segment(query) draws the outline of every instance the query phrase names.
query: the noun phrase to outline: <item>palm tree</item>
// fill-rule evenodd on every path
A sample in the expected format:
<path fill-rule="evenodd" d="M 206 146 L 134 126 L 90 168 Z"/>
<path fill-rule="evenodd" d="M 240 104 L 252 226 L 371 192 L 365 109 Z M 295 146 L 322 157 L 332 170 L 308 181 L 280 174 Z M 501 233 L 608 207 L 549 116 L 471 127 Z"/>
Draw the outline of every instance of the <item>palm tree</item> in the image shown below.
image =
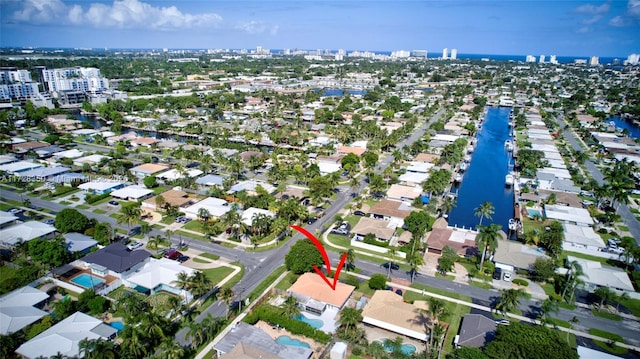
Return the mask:
<path fill-rule="evenodd" d="M 506 312 L 510 312 L 514 310 L 520 303 L 520 298 L 525 295 L 524 289 L 505 289 L 507 290 L 502 290 L 502 294 L 495 305 L 495 310 L 500 312 L 504 315 Z"/>
<path fill-rule="evenodd" d="M 354 269 L 355 267 L 355 250 L 352 248 L 350 248 L 346 253 L 346 268 L 348 271 Z"/>
<path fill-rule="evenodd" d="M 450 196 L 445 196 L 442 202 L 441 206 L 441 210 L 442 214 L 448 214 L 452 209 L 456 207 L 457 203 L 456 199 L 454 197 Z"/>
<path fill-rule="evenodd" d="M 629 294 L 625 291 L 624 290 L 621 294 L 616 297 L 616 312 L 619 312 L 619 306 L 621 301 L 624 301 L 630 299 L 630 298 Z"/>
<path fill-rule="evenodd" d="M 235 295 L 234 291 L 230 288 L 222 288 L 219 293 L 219 297 L 224 301 L 227 307 L 227 311 L 224 318 L 228 318 L 229 313 L 230 309 L 230 306 Z"/>
<path fill-rule="evenodd" d="M 171 283 L 181 289 L 186 290 L 190 288 L 191 282 L 189 276 L 186 272 L 182 271 L 176 275 L 176 279 Z"/>
<path fill-rule="evenodd" d="M 497 231 L 501 230 L 501 226 L 497 224 L 493 223 L 488 226 L 478 226 L 480 233 L 477 234 L 475 239 L 476 245 L 480 248 L 482 248 L 482 252 L 480 266 L 480 270 L 482 270 L 487 251 L 488 250 L 495 250 L 498 244 L 499 232 Z"/>
<path fill-rule="evenodd" d="M 211 216 L 209 210 L 203 207 L 200 207 L 197 214 L 199 220 L 202 222 L 204 222 L 208 220 Z"/>
<path fill-rule="evenodd" d="M 484 201 L 479 207 L 475 208 L 475 213 L 474 213 L 476 217 L 480 217 L 479 226 L 481 226 L 482 222 L 485 217 L 488 219 L 492 219 L 491 215 L 492 216 L 495 212 L 495 209 L 492 203 L 488 201 Z"/>
<path fill-rule="evenodd" d="M 183 347 L 178 344 L 172 337 L 166 337 L 161 343 L 158 347 L 157 353 L 160 359 L 180 359 L 184 357 L 185 352 Z"/>
<path fill-rule="evenodd" d="M 407 261 L 410 266 L 411 270 L 411 276 L 410 274 L 411 281 L 412 283 L 414 279 L 419 267 L 425 263 L 424 258 L 422 252 L 421 252 L 417 250 L 412 250 L 410 254 L 407 257 Z"/>
<path fill-rule="evenodd" d="M 140 233 L 144 236 L 146 237 L 147 234 L 151 232 L 151 227 L 149 223 L 145 221 L 141 221 L 140 224 Z"/>
<path fill-rule="evenodd" d="M 388 247 L 387 252 L 388 257 L 389 261 L 389 264 L 387 268 L 388 269 L 387 278 L 390 278 L 390 273 L 392 265 L 395 261 L 396 256 L 398 251 L 396 247 L 390 246 L 392 247 Z"/>
<path fill-rule="evenodd" d="M 438 357 L 439 359 L 440 355 L 442 348 L 442 342 L 443 336 L 446 332 L 446 328 L 443 325 L 437 324 L 432 328 L 431 335 L 432 336 L 434 340 L 433 344 L 438 352 Z"/>
<path fill-rule="evenodd" d="M 444 301 L 436 298 L 431 297 L 428 301 L 428 305 L 427 314 L 430 319 L 431 331 L 430 329 L 431 334 L 429 338 L 430 343 L 429 344 L 431 347 L 433 344 L 433 338 L 435 337 L 433 334 L 435 325 L 438 325 L 440 320 L 448 314 L 448 309 L 447 311 L 446 305 Z"/>
<path fill-rule="evenodd" d="M 610 289 L 607 287 L 599 287 L 595 290 L 594 294 L 596 298 L 600 301 L 598 311 L 601 311 L 605 303 L 607 303 L 613 301 L 615 297 L 616 299 L 616 294 Z"/>
<path fill-rule="evenodd" d="M 354 308 L 344 307 L 340 312 L 340 320 L 339 318 L 340 327 L 348 337 L 354 332 L 357 328 L 358 323 L 362 321 L 363 317 L 362 316 L 362 311 Z"/>
<path fill-rule="evenodd" d="M 550 298 L 546 298 L 542 303 L 540 307 L 540 320 L 543 325 L 547 322 L 547 315 L 552 312 L 557 313 L 559 309 L 559 307 L 558 302 L 554 299 Z"/>
<path fill-rule="evenodd" d="M 185 336 L 191 343 L 192 348 L 196 348 L 204 342 L 204 334 L 205 328 L 202 322 L 198 323 L 194 321 L 187 325 L 187 331 Z"/>
<path fill-rule="evenodd" d="M 567 265 L 568 269 L 565 279 L 565 286 L 563 290 L 561 298 L 566 301 L 565 296 L 568 290 L 571 290 L 571 300 L 568 302 L 571 303 L 576 288 L 579 282 L 579 277 L 583 275 L 584 273 L 582 268 L 578 261 L 574 260 L 575 261 L 567 261 Z"/>
<path fill-rule="evenodd" d="M 197 271 L 193 273 L 193 275 L 188 278 L 189 283 L 189 287 L 195 296 L 201 296 L 205 294 L 213 288 L 211 279 L 202 271 Z"/>
<path fill-rule="evenodd" d="M 92 339 L 94 340 L 85 339 L 81 340 L 78 345 L 79 349 L 79 354 L 83 357 L 87 359 L 116 359 L 116 351 L 115 344 L 111 341 L 104 339 L 100 338 L 98 339 Z"/>
<path fill-rule="evenodd" d="M 142 211 L 139 204 L 133 203 L 134 204 L 123 205 L 120 210 L 120 213 L 117 214 L 117 224 L 126 224 L 130 232 L 132 225 L 137 223 L 140 219 Z"/>
<path fill-rule="evenodd" d="M 159 245 L 161 244 L 163 239 L 161 235 L 157 235 L 149 238 L 147 245 L 151 248 L 155 249 L 157 254 Z"/>
<path fill-rule="evenodd" d="M 285 300 L 282 306 L 283 311 L 283 315 L 287 318 L 297 317 L 301 313 L 300 308 L 298 305 L 297 299 L 292 295 L 289 295 Z"/>

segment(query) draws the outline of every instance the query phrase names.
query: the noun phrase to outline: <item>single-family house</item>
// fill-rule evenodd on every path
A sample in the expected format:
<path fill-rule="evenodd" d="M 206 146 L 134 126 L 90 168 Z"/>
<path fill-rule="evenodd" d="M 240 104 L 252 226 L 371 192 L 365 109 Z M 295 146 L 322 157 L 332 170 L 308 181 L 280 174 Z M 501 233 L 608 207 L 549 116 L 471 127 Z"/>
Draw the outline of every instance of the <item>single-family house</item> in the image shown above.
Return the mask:
<path fill-rule="evenodd" d="M 319 168 L 321 175 L 325 175 L 340 171 L 342 168 L 341 160 L 343 156 L 319 156 L 316 158 L 316 162 Z"/>
<path fill-rule="evenodd" d="M 230 187 L 229 191 L 226 192 L 229 194 L 234 194 L 238 192 L 245 191 L 249 195 L 257 195 L 257 187 L 262 187 L 265 191 L 269 193 L 273 193 L 276 189 L 275 187 L 268 183 L 263 181 L 253 180 L 246 180 L 248 181 L 243 181 L 236 184 Z"/>
<path fill-rule="evenodd" d="M 81 262 L 84 262 L 85 266 L 90 268 L 92 273 L 102 277 L 109 275 L 119 278 L 123 278 L 141 268 L 148 260 L 151 255 L 148 251 L 140 249 L 132 251 L 129 250 L 123 242 L 116 242 L 89 254 L 80 259 Z"/>
<path fill-rule="evenodd" d="M 563 249 L 570 251 L 577 249 L 584 249 L 592 251 L 604 251 L 607 247 L 601 236 L 596 233 L 595 232 L 592 227 L 586 226 L 580 226 L 568 223 L 563 223 L 564 232 Z"/>
<path fill-rule="evenodd" d="M 161 141 L 159 140 L 154 138 L 146 137 L 136 137 L 138 138 L 131 139 L 130 142 L 133 147 L 137 147 L 139 146 L 148 148 L 152 147 L 152 145 L 156 144 Z"/>
<path fill-rule="evenodd" d="M 224 177 L 219 175 L 209 174 L 204 176 L 203 176 L 196 179 L 196 184 L 206 187 L 221 187 L 223 183 L 224 179 Z"/>
<path fill-rule="evenodd" d="M 98 242 L 91 237 L 84 234 L 73 232 L 63 234 L 63 237 L 67 246 L 67 250 L 71 253 L 80 253 L 85 254 L 89 252 L 97 246 Z"/>
<path fill-rule="evenodd" d="M 124 182 L 114 181 L 107 179 L 103 179 L 105 180 L 100 180 L 83 183 L 77 187 L 85 192 L 93 194 L 106 194 L 118 189 L 122 188 L 126 185 Z"/>
<path fill-rule="evenodd" d="M 0 297 L 0 335 L 8 335 L 19 331 L 25 327 L 37 321 L 49 313 L 41 309 L 42 305 L 49 299 L 49 295 L 41 290 L 29 286 L 25 286 Z"/>
<path fill-rule="evenodd" d="M 398 179 L 401 184 L 408 186 L 417 186 L 421 185 L 421 183 L 425 181 L 430 177 L 430 173 L 416 172 L 405 172 L 404 174 L 400 175 Z"/>
<path fill-rule="evenodd" d="M 146 163 L 134 167 L 128 170 L 129 172 L 138 178 L 143 179 L 148 176 L 152 176 L 169 169 L 169 167 L 161 164 Z"/>
<path fill-rule="evenodd" d="M 3 211 L 0 211 L 0 229 L 3 229 L 12 226 L 16 224 L 18 220 L 18 217 L 11 213 Z"/>
<path fill-rule="evenodd" d="M 548 219 L 571 223 L 581 225 L 585 225 L 589 226 L 595 224 L 587 209 L 567 206 L 553 205 L 545 205 L 544 210 L 545 215 Z"/>
<path fill-rule="evenodd" d="M 269 359 L 273 358 L 280 359 L 309 359 L 313 353 L 311 349 L 305 347 L 284 345 L 278 343 L 262 330 L 256 327 L 243 322 L 239 322 L 219 341 L 212 347 L 216 350 L 217 358 L 224 358 L 234 359 L 245 358 L 258 358 Z M 255 353 L 258 356 L 245 356 L 245 352 Z M 236 353 L 241 352 L 243 356 L 231 356 L 232 352 Z M 268 353 L 268 356 L 262 356 L 261 353 Z"/>
<path fill-rule="evenodd" d="M 358 156 L 360 156 L 366 152 L 367 150 L 365 146 L 365 148 L 359 147 L 343 146 L 339 146 L 337 149 L 337 153 L 340 155 L 346 155 L 350 153 L 352 153 Z"/>
<path fill-rule="evenodd" d="M 164 182 L 170 181 L 174 181 L 179 179 L 188 177 L 191 178 L 197 177 L 205 173 L 201 170 L 193 168 L 188 168 L 181 172 L 176 169 L 172 169 L 155 176 L 160 180 Z"/>
<path fill-rule="evenodd" d="M 619 292 L 627 291 L 628 292 L 634 292 L 635 290 L 631 281 L 627 273 L 623 270 L 619 268 L 603 265 L 599 262 L 580 258 L 568 255 L 566 260 L 569 262 L 577 262 L 581 267 L 584 274 L 579 277 L 583 282 L 582 287 L 589 292 L 593 292 L 599 287 L 606 287 Z M 558 271 L 563 274 L 567 272 L 565 268 L 559 268 Z"/>
<path fill-rule="evenodd" d="M 383 241 L 389 241 L 393 236 L 395 232 L 397 227 L 389 221 L 379 219 L 375 219 L 367 217 L 362 217 L 359 221 L 353 228 L 351 231 L 355 235 L 353 240 L 363 240 L 366 235 L 370 233 L 374 234 L 378 240 Z"/>
<path fill-rule="evenodd" d="M 84 154 L 84 152 L 76 148 L 72 148 L 74 149 L 71 149 L 55 153 L 53 156 L 54 158 L 59 159 L 67 158 L 72 159 L 82 157 Z"/>
<path fill-rule="evenodd" d="M 24 171 L 17 174 L 23 181 L 29 181 L 33 182 L 40 181 L 47 181 L 54 177 L 70 172 L 70 168 L 62 166 L 56 167 L 40 167 Z"/>
<path fill-rule="evenodd" d="M 109 340 L 115 338 L 117 330 L 98 319 L 81 312 L 77 312 L 54 325 L 20 346 L 15 352 L 26 358 L 31 359 L 42 357 L 52 357 L 58 355 L 63 355 L 67 357 L 83 357 L 78 344 L 83 340 L 89 340 L 100 339 Z"/>
<path fill-rule="evenodd" d="M 161 196 L 164 202 L 169 205 L 178 207 L 183 208 L 193 204 L 197 199 L 194 194 L 189 194 L 184 191 L 175 189 L 171 189 L 160 194 L 156 196 L 146 199 L 142 203 L 142 208 L 150 210 L 157 210 L 158 196 Z"/>
<path fill-rule="evenodd" d="M 97 165 L 103 160 L 110 159 L 108 160 L 112 159 L 111 157 L 97 154 L 93 154 L 95 155 L 91 155 L 77 158 L 73 160 L 73 165 L 80 167 L 82 167 L 85 163 L 90 165 L 92 166 Z"/>
<path fill-rule="evenodd" d="M 183 209 L 183 211 L 187 217 L 194 219 L 198 218 L 198 213 L 201 208 L 206 209 L 212 218 L 218 218 L 222 216 L 226 213 L 231 210 L 231 206 L 227 201 L 217 198 L 212 197 L 208 197 L 194 204 Z"/>
<path fill-rule="evenodd" d="M 154 191 L 145 187 L 137 185 L 132 185 L 125 187 L 112 191 L 110 194 L 112 197 L 128 201 L 141 201 L 148 198 L 153 195 Z"/>
<path fill-rule="evenodd" d="M 18 175 L 22 172 L 39 168 L 43 167 L 43 164 L 37 163 L 30 161 L 18 161 L 16 162 L 12 162 L 0 165 L 0 172 L 4 172 L 10 175 Z"/>
<path fill-rule="evenodd" d="M 508 272 L 512 272 L 518 269 L 531 270 L 533 265 L 538 258 L 543 258 L 548 259 L 549 257 L 544 254 L 544 252 L 535 247 L 529 246 L 513 241 L 500 239 L 499 241 L 493 257 L 493 261 L 496 267 Z"/>
<path fill-rule="evenodd" d="M 397 184 L 392 184 L 387 191 L 386 197 L 391 200 L 401 201 L 405 201 L 411 203 L 414 199 L 419 197 L 422 193 L 422 188 L 416 185 L 412 186 L 409 186 Z"/>
<path fill-rule="evenodd" d="M 466 347 L 483 348 L 486 344 L 494 339 L 497 326 L 496 322 L 483 315 L 477 314 L 468 314 L 463 317 L 459 333 L 454 340 L 454 344 L 458 347 L 462 346 Z"/>
<path fill-rule="evenodd" d="M 51 239 L 56 231 L 55 227 L 42 222 L 32 221 L 27 221 L 29 222 L 20 223 L 0 230 L 0 243 L 7 246 L 11 247 L 23 242 L 27 242 L 36 239 Z"/>
<path fill-rule="evenodd" d="M 411 207 L 405 203 L 400 201 L 391 200 L 383 199 L 372 206 L 368 212 L 376 219 L 382 219 L 390 222 L 397 227 L 401 227 L 404 223 L 404 219 L 411 214 Z"/>
<path fill-rule="evenodd" d="M 475 241 L 477 234 L 477 232 L 470 230 L 447 227 L 448 228 L 434 228 L 426 234 L 425 240 L 427 244 L 427 249 L 429 253 L 441 254 L 445 246 L 452 247 L 460 256 L 471 257 L 477 255 L 478 251 Z"/>
<path fill-rule="evenodd" d="M 321 315 L 326 309 L 330 308 L 334 310 L 338 310 L 342 309 L 355 289 L 355 287 L 341 282 L 337 282 L 335 290 L 331 289 L 321 277 L 315 273 L 303 273 L 288 290 L 288 293 L 296 297 L 300 306 L 305 310 L 313 314 Z"/>
<path fill-rule="evenodd" d="M 187 290 L 177 287 L 175 283 L 179 273 L 183 272 L 190 276 L 195 273 L 194 269 L 184 266 L 178 262 L 170 259 L 165 258 L 155 259 L 152 258 L 140 268 L 126 277 L 123 282 L 128 286 L 139 292 L 152 295 L 160 291 L 166 291 L 184 297 L 188 303 L 193 297 Z"/>
<path fill-rule="evenodd" d="M 416 301 L 412 304 L 405 302 L 402 296 L 392 291 L 382 290 L 375 291 L 362 311 L 363 323 L 389 331 L 404 336 L 425 342 L 428 338 L 424 330 L 427 319 L 422 317 L 416 309 L 426 309 L 426 303 L 423 301 Z"/>
<path fill-rule="evenodd" d="M 259 208 L 251 207 L 244 210 L 241 217 L 241 221 L 246 225 L 248 226 L 252 225 L 253 221 L 253 218 L 260 215 L 268 217 L 272 219 L 275 218 L 276 214 L 268 210 L 263 209 Z"/>

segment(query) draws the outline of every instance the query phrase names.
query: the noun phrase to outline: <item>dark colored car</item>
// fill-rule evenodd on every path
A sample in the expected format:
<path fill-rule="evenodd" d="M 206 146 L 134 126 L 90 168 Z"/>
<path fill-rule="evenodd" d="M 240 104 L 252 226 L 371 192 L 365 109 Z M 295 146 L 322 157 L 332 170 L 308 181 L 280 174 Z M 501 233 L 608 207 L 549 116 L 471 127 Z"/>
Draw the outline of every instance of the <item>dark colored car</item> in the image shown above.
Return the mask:
<path fill-rule="evenodd" d="M 363 211 L 357 210 L 355 212 L 354 210 L 354 215 L 359 216 L 364 216 L 366 215 Z"/>
<path fill-rule="evenodd" d="M 307 222 L 307 224 L 311 225 L 311 224 L 315 223 L 318 219 L 315 217 L 311 217 L 313 218 L 309 218 Z"/>
<path fill-rule="evenodd" d="M 108 202 L 110 205 L 117 206 L 119 205 L 119 202 L 115 201 L 116 200 L 112 200 Z"/>
<path fill-rule="evenodd" d="M 181 255 L 181 256 L 177 258 L 177 261 L 181 263 L 182 263 L 190 259 L 190 257 L 185 255 Z"/>
<path fill-rule="evenodd" d="M 383 266 L 381 267 L 387 268 L 391 267 L 392 270 L 399 270 L 399 268 L 400 268 L 398 264 L 391 262 L 387 262 L 380 265 Z"/>
<path fill-rule="evenodd" d="M 498 280 L 502 279 L 502 269 L 500 268 L 495 268 L 495 272 L 494 270 L 492 278 Z"/>

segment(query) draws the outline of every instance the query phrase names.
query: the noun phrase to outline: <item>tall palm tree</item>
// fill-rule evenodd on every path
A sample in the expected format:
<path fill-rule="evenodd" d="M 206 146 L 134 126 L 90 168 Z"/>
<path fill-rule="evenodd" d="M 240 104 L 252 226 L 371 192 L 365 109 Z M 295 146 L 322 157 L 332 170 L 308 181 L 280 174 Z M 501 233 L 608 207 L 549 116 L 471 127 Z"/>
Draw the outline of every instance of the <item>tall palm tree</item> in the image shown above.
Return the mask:
<path fill-rule="evenodd" d="M 447 315 L 448 315 L 448 311 L 446 305 L 444 301 L 436 298 L 431 297 L 428 301 L 428 306 L 427 313 L 430 320 L 431 334 L 429 338 L 430 346 L 434 345 L 433 344 L 434 334 L 433 336 L 434 327 L 438 325 L 441 319 Z"/>
<path fill-rule="evenodd" d="M 571 295 L 571 299 L 572 299 L 580 277 L 584 274 L 583 270 L 581 266 L 578 261 L 574 260 L 575 261 L 567 261 L 566 265 L 568 268 L 567 272 L 565 276 L 565 285 L 561 297 L 565 301 L 566 292 L 570 290 Z M 569 301 L 570 304 L 572 300 Z"/>
<path fill-rule="evenodd" d="M 345 307 L 339 313 L 340 317 L 339 322 L 340 326 L 347 336 L 354 332 L 357 328 L 358 323 L 362 321 L 363 317 L 362 316 L 362 311 L 354 308 Z"/>
<path fill-rule="evenodd" d="M 488 226 L 478 226 L 480 232 L 476 236 L 475 242 L 477 246 L 482 248 L 482 252 L 480 266 L 480 270 L 482 270 L 487 251 L 489 250 L 494 251 L 498 244 L 499 232 L 501 230 L 501 226 L 497 224 L 493 223 Z"/>
<path fill-rule="evenodd" d="M 120 211 L 117 215 L 117 224 L 125 224 L 128 228 L 130 232 L 131 226 L 137 223 L 140 219 L 142 212 L 139 204 L 135 203 L 131 203 L 133 204 L 123 205 L 120 210 Z"/>
<path fill-rule="evenodd" d="M 202 322 L 199 323 L 194 321 L 187 325 L 187 331 L 185 335 L 185 338 L 190 341 L 192 348 L 196 348 L 204 342 L 204 334 L 205 328 Z"/>
<path fill-rule="evenodd" d="M 619 312 L 619 306 L 621 301 L 624 301 L 630 299 L 630 297 L 628 293 L 624 291 L 621 294 L 616 297 L 616 312 Z"/>
<path fill-rule="evenodd" d="M 166 337 L 161 343 L 158 347 L 157 354 L 160 359 L 180 359 L 184 357 L 185 351 L 183 347 L 171 337 Z"/>
<path fill-rule="evenodd" d="M 559 309 L 559 306 L 557 301 L 551 298 L 547 298 L 541 303 L 540 310 L 540 320 L 543 325 L 546 324 L 547 320 L 547 315 L 552 312 L 557 313 Z"/>
<path fill-rule="evenodd" d="M 441 207 L 441 211 L 443 215 L 448 213 L 456 207 L 457 203 L 456 199 L 454 197 L 450 196 L 446 195 L 448 196 L 445 196 L 440 207 Z"/>
<path fill-rule="evenodd" d="M 612 301 L 616 298 L 616 294 L 610 289 L 607 287 L 599 287 L 595 290 L 594 294 L 596 298 L 600 301 L 598 311 L 601 311 L 604 305 L 605 304 Z"/>
<path fill-rule="evenodd" d="M 140 232 L 145 238 L 147 234 L 151 232 L 151 227 L 149 223 L 145 221 L 140 221 Z"/>
<path fill-rule="evenodd" d="M 388 269 L 387 278 L 390 278 L 390 274 L 392 265 L 395 261 L 396 257 L 398 251 L 396 247 L 392 246 L 389 246 L 387 250 L 387 255 L 389 260 L 389 264 L 387 268 Z"/>
<path fill-rule="evenodd" d="M 115 344 L 111 341 L 100 338 L 98 339 L 92 339 L 94 340 L 85 339 L 81 340 L 78 345 L 79 349 L 79 354 L 83 357 L 87 359 L 113 359 L 117 358 Z"/>
<path fill-rule="evenodd" d="M 410 276 L 411 280 L 412 283 L 414 279 L 419 267 L 425 263 L 424 260 L 423 253 L 418 250 L 413 250 L 409 253 L 407 257 L 407 261 L 410 266 L 411 270 Z"/>
<path fill-rule="evenodd" d="M 173 284 L 179 288 L 184 290 L 188 290 L 189 289 L 191 285 L 191 281 L 188 274 L 184 271 L 180 271 L 176 276 L 176 279 L 171 283 Z"/>
<path fill-rule="evenodd" d="M 287 318 L 297 317 L 301 313 L 300 308 L 298 305 L 297 299 L 292 295 L 289 295 L 285 300 L 282 306 L 283 311 L 283 315 Z"/>
<path fill-rule="evenodd" d="M 480 217 L 479 225 L 477 226 L 481 226 L 484 218 L 491 219 L 493 218 L 491 217 L 495 212 L 495 208 L 491 202 L 487 201 L 484 201 L 479 207 L 475 208 L 475 213 L 474 213 L 476 217 Z"/>
<path fill-rule="evenodd" d="M 235 295 L 234 291 L 230 288 L 222 288 L 219 293 L 219 297 L 224 301 L 227 307 L 227 311 L 224 318 L 228 318 L 229 313 L 230 309 L 230 306 Z"/>
<path fill-rule="evenodd" d="M 498 300 L 495 305 L 495 310 L 500 312 L 504 315 L 505 313 L 513 311 L 520 303 L 520 298 L 524 296 L 525 293 L 523 289 L 507 289 L 502 291 L 502 295 Z"/>
<path fill-rule="evenodd" d="M 347 270 L 351 270 L 355 268 L 355 258 L 356 258 L 355 254 L 355 250 L 352 248 L 350 248 L 346 253 L 346 268 Z"/>

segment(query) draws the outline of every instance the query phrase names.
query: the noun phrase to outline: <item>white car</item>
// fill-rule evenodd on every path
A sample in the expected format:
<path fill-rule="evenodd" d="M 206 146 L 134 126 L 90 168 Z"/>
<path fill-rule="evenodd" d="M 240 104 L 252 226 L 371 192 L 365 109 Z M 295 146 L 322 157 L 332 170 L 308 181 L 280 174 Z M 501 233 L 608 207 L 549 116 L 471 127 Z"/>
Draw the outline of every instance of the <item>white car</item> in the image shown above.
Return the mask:
<path fill-rule="evenodd" d="M 143 243 L 139 241 L 135 241 L 127 245 L 127 248 L 130 250 L 134 250 L 143 246 Z"/>
<path fill-rule="evenodd" d="M 505 272 L 503 278 L 504 281 L 510 282 L 511 280 L 511 273 L 509 272 Z"/>

